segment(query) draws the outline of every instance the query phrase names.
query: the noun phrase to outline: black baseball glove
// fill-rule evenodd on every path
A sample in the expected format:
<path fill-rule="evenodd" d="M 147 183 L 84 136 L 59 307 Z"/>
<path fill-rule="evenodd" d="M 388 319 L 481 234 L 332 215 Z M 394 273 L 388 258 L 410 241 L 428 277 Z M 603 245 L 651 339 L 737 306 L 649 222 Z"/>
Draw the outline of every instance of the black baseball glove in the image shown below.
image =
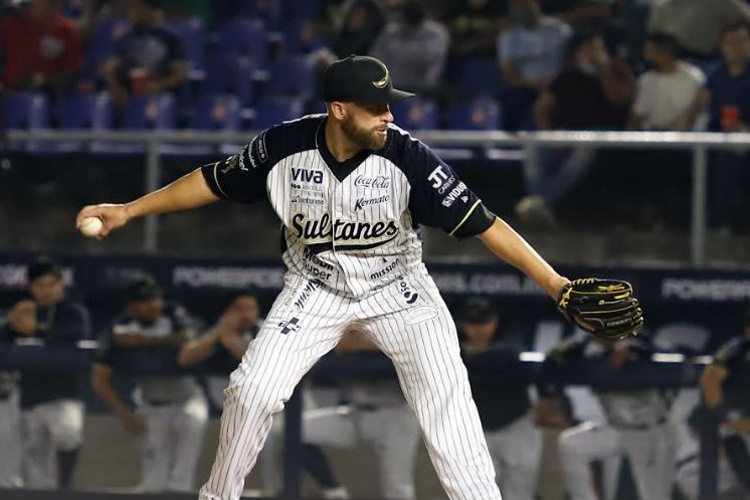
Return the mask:
<path fill-rule="evenodd" d="M 613 341 L 636 335 L 644 322 L 642 310 L 637 299 L 633 295 L 633 288 L 627 281 L 592 278 L 573 280 L 563 288 L 557 301 L 558 309 L 567 319 L 599 339 Z"/>

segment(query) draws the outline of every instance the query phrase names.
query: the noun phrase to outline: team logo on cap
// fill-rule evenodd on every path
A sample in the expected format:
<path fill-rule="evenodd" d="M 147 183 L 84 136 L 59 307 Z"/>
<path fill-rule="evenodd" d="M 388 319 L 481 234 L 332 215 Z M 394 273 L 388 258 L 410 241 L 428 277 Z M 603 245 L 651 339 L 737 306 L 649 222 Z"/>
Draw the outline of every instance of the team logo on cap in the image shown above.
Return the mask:
<path fill-rule="evenodd" d="M 384 66 L 385 71 L 385 75 L 382 79 L 377 81 L 373 81 L 372 84 L 377 88 L 381 89 L 387 86 L 389 79 L 389 72 L 388 68 Z"/>

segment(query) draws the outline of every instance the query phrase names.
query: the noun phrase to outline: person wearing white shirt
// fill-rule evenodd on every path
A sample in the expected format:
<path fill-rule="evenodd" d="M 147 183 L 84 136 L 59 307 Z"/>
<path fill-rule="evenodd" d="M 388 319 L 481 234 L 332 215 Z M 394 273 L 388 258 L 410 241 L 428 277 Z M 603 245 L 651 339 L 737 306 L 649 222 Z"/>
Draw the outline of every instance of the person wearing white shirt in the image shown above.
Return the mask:
<path fill-rule="evenodd" d="M 649 130 L 690 130 L 695 128 L 698 114 L 701 90 L 705 83 L 705 76 L 701 70 L 695 66 L 682 61 L 678 57 L 679 47 L 675 37 L 664 33 L 652 33 L 647 38 L 645 48 L 645 60 L 654 67 L 639 77 L 636 99 L 633 106 L 630 125 L 632 129 Z"/>

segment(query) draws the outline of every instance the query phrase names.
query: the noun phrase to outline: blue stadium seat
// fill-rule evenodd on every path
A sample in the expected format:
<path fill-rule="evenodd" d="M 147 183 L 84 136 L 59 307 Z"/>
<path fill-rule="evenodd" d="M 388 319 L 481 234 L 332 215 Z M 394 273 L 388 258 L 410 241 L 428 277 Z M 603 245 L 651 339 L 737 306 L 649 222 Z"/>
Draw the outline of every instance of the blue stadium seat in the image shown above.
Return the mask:
<path fill-rule="evenodd" d="M 496 95 L 502 88 L 502 82 L 500 68 L 496 60 L 491 58 L 475 58 L 466 60 L 461 64 L 460 73 L 460 83 L 462 88 L 470 92 L 474 95 Z"/>
<path fill-rule="evenodd" d="M 128 21 L 120 19 L 115 19 L 102 22 L 93 31 L 88 42 L 82 78 L 96 81 L 100 80 L 99 72 L 101 66 L 113 53 L 117 39 L 126 33 L 131 29 L 131 25 Z"/>
<path fill-rule="evenodd" d="M 3 111 L 6 128 L 10 130 L 36 130 L 49 128 L 49 104 L 46 95 L 27 92 L 10 92 L 3 97 Z M 51 143 L 28 142 L 8 143 L 9 150 L 23 150 L 36 153 L 43 153 L 51 149 Z"/>
<path fill-rule="evenodd" d="M 312 21 L 323 8 L 320 0 L 287 0 L 287 9 L 291 17 L 296 20 Z"/>
<path fill-rule="evenodd" d="M 313 69 L 310 63 L 304 56 L 296 56 L 274 62 L 270 67 L 269 81 L 267 82 L 265 95 L 268 97 L 278 97 L 282 96 L 293 97 L 297 97 L 303 99 L 309 99 L 314 88 L 314 78 Z"/>
<path fill-rule="evenodd" d="M 450 129 L 465 130 L 495 130 L 501 128 L 501 112 L 499 104 L 493 99 L 486 97 L 478 97 L 455 106 L 450 113 L 448 126 Z"/>
<path fill-rule="evenodd" d="M 111 97 L 106 91 L 95 94 L 71 94 L 65 97 L 59 106 L 60 128 L 64 130 L 111 130 L 113 125 L 113 109 Z M 83 149 L 84 143 L 77 141 L 62 141 L 55 144 L 56 152 L 77 152 Z M 96 142 L 91 142 L 92 151 L 99 149 Z"/>
<path fill-rule="evenodd" d="M 313 37 L 309 40 L 303 40 L 302 37 L 303 30 L 312 22 L 302 19 L 298 19 L 285 24 L 283 33 L 284 39 L 283 43 L 284 53 L 289 55 L 300 54 L 305 54 L 328 45 L 325 37 L 319 34 L 317 30 L 313 30 Z"/>
<path fill-rule="evenodd" d="M 219 54 L 227 55 L 246 56 L 250 58 L 258 68 L 265 68 L 268 60 L 268 32 L 262 20 L 237 19 L 226 23 L 219 28 L 218 34 L 219 38 L 218 47 Z"/>
<path fill-rule="evenodd" d="M 204 92 L 210 94 L 221 94 L 230 93 L 236 95 L 243 106 L 252 106 L 255 100 L 255 66 L 249 58 L 232 55 L 219 55 L 209 60 L 207 67 L 207 77 L 204 82 Z"/>
<path fill-rule="evenodd" d="M 284 6 L 282 1 L 278 0 L 245 0 L 238 3 L 238 9 L 236 15 L 239 17 L 264 20 L 270 27 L 278 27 L 282 22 L 284 15 Z"/>
<path fill-rule="evenodd" d="M 173 129 L 176 122 L 176 109 L 174 96 L 165 93 L 149 96 L 135 97 L 130 100 L 123 114 L 122 128 L 131 130 L 164 129 Z M 145 144 L 139 143 L 117 143 L 109 145 L 108 151 L 112 153 L 131 154 L 143 154 L 146 150 Z"/>
<path fill-rule="evenodd" d="M 256 115 L 253 124 L 253 128 L 259 130 L 268 128 L 283 121 L 293 120 L 302 116 L 304 111 L 304 106 L 302 100 L 296 99 L 272 98 L 274 99 L 265 99 L 259 102 L 256 108 Z"/>
<path fill-rule="evenodd" d="M 183 44 L 185 52 L 186 58 L 189 64 L 189 75 L 191 79 L 199 79 L 203 77 L 205 73 L 205 63 L 206 37 L 204 28 L 200 19 L 194 18 L 188 19 L 174 19 L 168 20 L 165 24 L 165 28 L 169 30 L 179 37 Z"/>
<path fill-rule="evenodd" d="M 234 131 L 239 130 L 241 125 L 240 102 L 236 96 L 225 94 L 204 94 L 198 98 L 193 108 L 189 125 L 190 129 L 203 130 L 215 130 Z M 160 150 L 163 154 L 197 156 L 214 154 L 218 148 L 215 144 L 164 144 Z M 236 144 L 230 148 L 236 150 Z"/>
<path fill-rule="evenodd" d="M 439 128 L 439 114 L 437 104 L 431 100 L 416 98 L 412 98 L 397 103 L 392 106 L 392 112 L 395 124 L 402 128 L 409 130 L 433 130 Z"/>

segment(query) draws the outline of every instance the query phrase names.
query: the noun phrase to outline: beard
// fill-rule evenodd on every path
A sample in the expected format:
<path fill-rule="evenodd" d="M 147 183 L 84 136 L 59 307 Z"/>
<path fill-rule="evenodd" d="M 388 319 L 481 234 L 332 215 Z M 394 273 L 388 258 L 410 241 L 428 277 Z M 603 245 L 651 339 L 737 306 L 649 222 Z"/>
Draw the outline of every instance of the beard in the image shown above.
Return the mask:
<path fill-rule="evenodd" d="M 349 140 L 362 149 L 368 149 L 377 150 L 382 148 L 385 144 L 388 135 L 382 136 L 378 133 L 379 127 L 368 129 L 358 126 L 351 114 L 343 120 L 341 125 L 342 130 Z"/>

